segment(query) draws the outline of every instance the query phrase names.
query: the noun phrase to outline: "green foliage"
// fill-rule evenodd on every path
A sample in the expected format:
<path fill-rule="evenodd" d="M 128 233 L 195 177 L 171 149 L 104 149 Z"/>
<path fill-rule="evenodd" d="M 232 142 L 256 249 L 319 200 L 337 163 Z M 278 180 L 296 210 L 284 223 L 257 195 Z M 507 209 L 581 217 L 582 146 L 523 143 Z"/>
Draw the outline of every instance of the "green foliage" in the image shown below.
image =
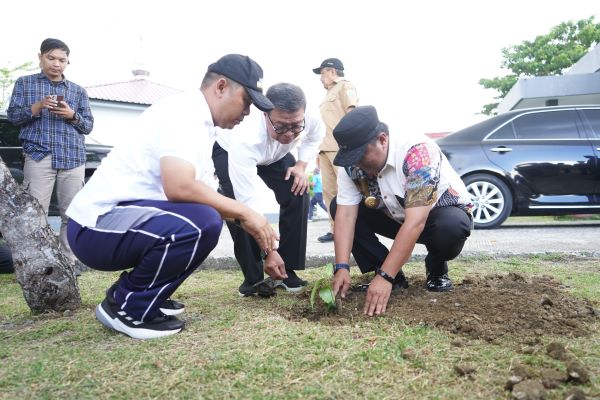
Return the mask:
<path fill-rule="evenodd" d="M 600 43 L 600 23 L 594 23 L 594 16 L 575 22 L 571 21 L 564 22 L 552 28 L 548 34 L 538 36 L 532 41 L 524 41 L 520 44 L 514 45 L 502 49 L 503 59 L 501 67 L 510 71 L 508 75 L 489 79 L 485 78 L 480 79 L 479 84 L 488 89 L 494 89 L 499 93 L 493 98 L 499 100 L 503 99 L 519 78 L 561 75 L 587 53 L 591 48 Z M 481 113 L 487 115 L 495 115 L 498 102 L 484 105 Z"/>
<path fill-rule="evenodd" d="M 318 279 L 314 284 L 311 292 L 310 301 L 311 308 L 315 309 L 314 308 L 317 293 L 326 305 L 328 311 L 334 310 L 337 307 L 331 284 L 331 278 L 327 277 Z M 333 265 L 329 262 L 325 267 L 332 273 L 333 271 Z"/>
<path fill-rule="evenodd" d="M 2 110 L 6 107 L 12 86 L 18 77 L 22 75 L 23 72 L 28 72 L 36 69 L 32 66 L 34 62 L 26 62 L 15 67 L 4 67 L 0 68 L 0 87 L 2 92 L 2 96 L 0 99 L 0 110 Z"/>

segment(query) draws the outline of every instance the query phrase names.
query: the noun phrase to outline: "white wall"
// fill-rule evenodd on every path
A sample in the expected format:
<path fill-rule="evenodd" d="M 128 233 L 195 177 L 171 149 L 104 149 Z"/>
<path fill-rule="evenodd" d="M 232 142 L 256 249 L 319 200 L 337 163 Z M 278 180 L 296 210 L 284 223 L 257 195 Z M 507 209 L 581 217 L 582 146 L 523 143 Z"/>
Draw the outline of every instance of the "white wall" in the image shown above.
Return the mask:
<path fill-rule="evenodd" d="M 148 106 L 140 105 L 126 105 L 117 103 L 90 100 L 90 106 L 94 119 L 94 127 L 87 140 L 93 143 L 98 143 L 108 145 L 114 145 L 118 143 L 120 137 L 126 134 L 133 122 Z"/>

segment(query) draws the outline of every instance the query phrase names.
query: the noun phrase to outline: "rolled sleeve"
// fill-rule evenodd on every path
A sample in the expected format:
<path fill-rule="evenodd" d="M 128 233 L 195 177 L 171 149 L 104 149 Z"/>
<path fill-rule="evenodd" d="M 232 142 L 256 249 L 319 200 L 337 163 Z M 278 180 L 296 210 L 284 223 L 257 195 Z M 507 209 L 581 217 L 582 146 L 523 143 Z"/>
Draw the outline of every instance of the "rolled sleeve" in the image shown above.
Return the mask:
<path fill-rule="evenodd" d="M 79 99 L 77 107 L 75 111 L 77 120 L 73 125 L 79 133 L 87 135 L 91 133 L 94 123 L 94 119 L 91 110 L 89 102 L 89 98 L 87 92 L 82 87 L 79 95 Z"/>
<path fill-rule="evenodd" d="M 254 210 L 258 209 L 260 205 L 260 201 L 256 193 L 257 181 L 257 171 L 258 155 L 256 147 L 245 143 L 235 143 L 228 153 L 228 171 L 230 180 L 234 191 L 235 199 L 241 202 Z"/>
<path fill-rule="evenodd" d="M 337 177 L 338 190 L 337 195 L 337 205 L 354 205 L 359 204 L 362 198 L 361 194 L 354 183 L 350 178 L 344 168 L 338 166 Z"/>
<path fill-rule="evenodd" d="M 25 98 L 24 78 L 20 76 L 15 83 L 7 112 L 7 117 L 10 122 L 16 126 L 20 126 L 30 121 L 32 117 L 31 110 L 31 106 Z"/>

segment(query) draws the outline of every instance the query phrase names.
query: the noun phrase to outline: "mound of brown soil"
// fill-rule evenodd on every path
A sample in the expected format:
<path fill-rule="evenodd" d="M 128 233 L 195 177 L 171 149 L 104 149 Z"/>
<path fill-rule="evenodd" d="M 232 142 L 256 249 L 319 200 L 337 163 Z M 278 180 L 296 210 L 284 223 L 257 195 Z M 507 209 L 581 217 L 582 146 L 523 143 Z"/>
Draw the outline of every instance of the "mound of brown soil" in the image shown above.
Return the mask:
<path fill-rule="evenodd" d="M 505 335 L 515 338 L 529 339 L 543 335 L 560 335 L 568 337 L 575 337 L 589 334 L 591 323 L 598 320 L 600 314 L 589 301 L 575 298 L 569 294 L 559 282 L 548 276 L 530 276 L 514 273 L 506 275 L 490 275 L 478 277 L 466 277 L 461 283 L 455 283 L 454 290 L 444 293 L 433 293 L 425 289 L 423 280 L 409 278 L 410 288 L 393 292 L 384 317 L 400 319 L 409 325 L 425 325 L 434 327 L 473 339 L 482 339 L 492 342 Z M 293 308 L 285 311 L 290 319 L 305 318 L 331 324 L 344 324 L 351 320 L 369 317 L 363 315 L 365 292 L 351 291 L 345 299 L 337 301 L 337 310 L 328 313 L 322 303 L 312 309 L 309 304 L 310 290 L 302 294 L 306 301 L 301 301 Z"/>

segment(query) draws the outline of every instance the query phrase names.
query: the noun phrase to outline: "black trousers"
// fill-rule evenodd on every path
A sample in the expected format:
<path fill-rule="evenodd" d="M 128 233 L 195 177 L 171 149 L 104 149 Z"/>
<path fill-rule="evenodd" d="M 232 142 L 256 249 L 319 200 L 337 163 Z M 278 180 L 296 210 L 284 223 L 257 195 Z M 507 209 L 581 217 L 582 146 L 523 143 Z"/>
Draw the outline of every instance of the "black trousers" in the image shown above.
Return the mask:
<path fill-rule="evenodd" d="M 452 259 L 459 255 L 471 230 L 471 219 L 466 212 L 456 206 L 450 206 L 432 209 L 429 215 L 424 229 L 416 243 L 424 244 L 428 251 L 425 261 L 427 276 L 439 276 L 448 273 L 447 261 Z M 386 246 L 379 241 L 376 234 L 389 238 L 393 240 L 402 225 L 388 217 L 384 212 L 368 208 L 361 202 L 359 208 L 355 229 L 355 234 L 352 249 L 352 253 L 362 273 L 369 272 L 381 267 L 389 252 Z M 337 198 L 333 198 L 331 205 L 331 215 L 335 216 L 337 205 Z"/>
<path fill-rule="evenodd" d="M 308 191 L 301 196 L 294 195 L 291 191 L 293 176 L 288 181 L 284 180 L 287 169 L 295 165 L 296 161 L 292 154 L 288 154 L 276 163 L 264 166 L 257 166 L 257 174 L 274 193 L 276 200 L 280 207 L 279 218 L 279 225 L 280 241 L 278 250 L 288 270 L 301 270 L 305 268 L 307 235 Z M 234 254 L 242 270 L 246 282 L 252 284 L 262 280 L 264 276 L 262 260 L 260 256 L 260 249 L 256 242 L 250 235 L 237 225 L 228 222 L 227 225 L 234 243 Z M 212 155 L 213 160 L 220 187 L 220 192 L 229 198 L 235 198 L 233 188 L 228 172 L 228 153 L 215 142 Z"/>

